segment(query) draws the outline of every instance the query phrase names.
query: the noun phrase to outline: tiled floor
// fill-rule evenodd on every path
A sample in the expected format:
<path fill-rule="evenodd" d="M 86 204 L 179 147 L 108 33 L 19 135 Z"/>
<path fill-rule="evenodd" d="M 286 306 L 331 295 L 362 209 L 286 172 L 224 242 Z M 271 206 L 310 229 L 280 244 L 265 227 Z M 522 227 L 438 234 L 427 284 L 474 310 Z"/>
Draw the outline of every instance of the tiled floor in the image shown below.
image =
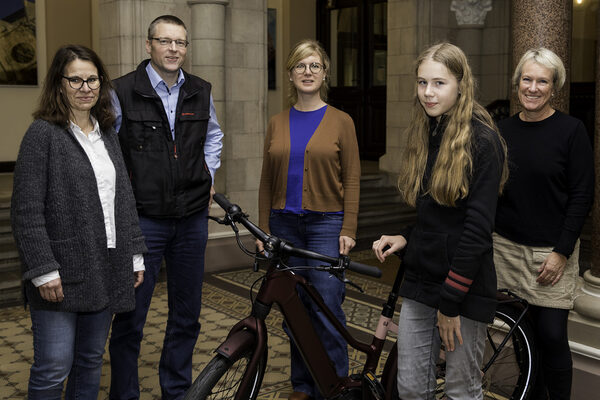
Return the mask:
<path fill-rule="evenodd" d="M 249 287 L 261 274 L 245 269 L 208 275 L 203 288 L 203 307 L 200 320 L 202 324 L 201 332 L 194 354 L 194 377 L 198 374 L 212 356 L 212 352 L 225 337 L 230 327 L 240 319 L 250 313 Z M 26 397 L 28 375 L 33 355 L 29 313 L 20 306 L 0 310 L 0 399 L 21 399 Z M 161 399 L 157 373 L 167 310 L 166 283 L 158 283 L 146 326 L 139 366 L 141 399 Z M 370 280 L 357 275 L 349 274 L 350 279 L 362 287 L 367 294 L 361 294 L 349 286 L 344 307 L 352 333 L 366 340 L 369 331 L 374 328 L 380 312 L 380 307 L 391 287 L 385 283 L 394 272 L 388 271 L 383 281 Z M 286 399 L 291 389 L 289 382 L 289 348 L 287 337 L 281 328 L 282 316 L 274 308 L 267 321 L 269 332 L 269 360 L 266 374 L 259 398 L 263 400 Z M 110 380 L 109 358 L 106 352 L 99 399 L 106 399 Z M 350 349 L 350 370 L 357 371 L 361 368 L 362 355 Z M 367 252 L 355 254 L 354 259 L 368 257 Z"/>

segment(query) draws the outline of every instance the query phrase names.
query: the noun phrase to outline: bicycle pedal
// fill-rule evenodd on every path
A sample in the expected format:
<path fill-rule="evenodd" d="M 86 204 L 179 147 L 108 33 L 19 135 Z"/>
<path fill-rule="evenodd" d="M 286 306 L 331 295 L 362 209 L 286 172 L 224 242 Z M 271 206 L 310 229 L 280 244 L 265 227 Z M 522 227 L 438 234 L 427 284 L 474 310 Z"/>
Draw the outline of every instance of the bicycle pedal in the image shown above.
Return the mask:
<path fill-rule="evenodd" d="M 373 399 L 379 400 L 383 400 L 385 395 L 385 391 L 381 383 L 374 374 L 370 372 L 363 373 L 363 390 L 368 387 L 371 392 Z"/>

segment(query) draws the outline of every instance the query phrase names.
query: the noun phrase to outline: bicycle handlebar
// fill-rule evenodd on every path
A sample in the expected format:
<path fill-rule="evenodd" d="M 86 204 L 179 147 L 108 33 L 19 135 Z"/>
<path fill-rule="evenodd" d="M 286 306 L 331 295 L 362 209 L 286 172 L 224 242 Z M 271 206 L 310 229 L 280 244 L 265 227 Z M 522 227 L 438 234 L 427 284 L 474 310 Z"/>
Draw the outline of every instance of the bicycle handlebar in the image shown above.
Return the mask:
<path fill-rule="evenodd" d="M 331 265 L 341 265 L 350 270 L 358 273 L 375 277 L 381 277 L 382 274 L 380 269 L 376 267 L 351 261 L 346 256 L 334 257 L 328 256 L 311 251 L 294 247 L 287 242 L 283 242 L 282 246 L 280 246 L 280 250 L 287 254 L 316 260 L 325 262 Z M 252 235 L 260 240 L 264 243 L 272 239 L 278 239 L 273 236 L 268 234 L 261 229 L 249 220 L 238 205 L 231 203 L 223 194 L 217 193 L 212 197 L 218 205 L 223 208 L 232 221 L 241 223 Z"/>

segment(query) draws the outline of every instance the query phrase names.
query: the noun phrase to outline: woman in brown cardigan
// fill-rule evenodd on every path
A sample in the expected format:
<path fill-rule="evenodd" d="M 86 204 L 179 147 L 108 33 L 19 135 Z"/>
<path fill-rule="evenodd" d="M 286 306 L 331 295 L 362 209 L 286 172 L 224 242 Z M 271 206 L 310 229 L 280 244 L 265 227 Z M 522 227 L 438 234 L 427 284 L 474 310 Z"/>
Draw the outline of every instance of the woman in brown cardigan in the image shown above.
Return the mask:
<path fill-rule="evenodd" d="M 321 46 L 313 40 L 303 40 L 291 50 L 287 63 L 291 108 L 276 115 L 270 120 L 264 146 L 264 155 L 259 194 L 259 220 L 261 228 L 289 241 L 299 247 L 336 257 L 340 254 L 348 254 L 355 244 L 359 196 L 360 164 L 354 124 L 349 115 L 325 103 L 328 86 L 329 59 Z M 301 291 L 300 295 L 309 312 L 313 323 L 330 358 L 335 364 L 338 375 L 345 376 L 348 372 L 347 343 Z M 345 325 L 345 316 L 341 307 L 345 292 L 344 282 L 327 272 L 311 269 L 296 271 L 309 280 L 322 296 L 326 304 L 341 322 Z M 291 342 L 291 379 L 294 391 L 288 399 L 299 400 L 322 398 L 295 345 Z M 318 261 L 291 258 L 288 263 L 292 266 L 320 265 Z"/>

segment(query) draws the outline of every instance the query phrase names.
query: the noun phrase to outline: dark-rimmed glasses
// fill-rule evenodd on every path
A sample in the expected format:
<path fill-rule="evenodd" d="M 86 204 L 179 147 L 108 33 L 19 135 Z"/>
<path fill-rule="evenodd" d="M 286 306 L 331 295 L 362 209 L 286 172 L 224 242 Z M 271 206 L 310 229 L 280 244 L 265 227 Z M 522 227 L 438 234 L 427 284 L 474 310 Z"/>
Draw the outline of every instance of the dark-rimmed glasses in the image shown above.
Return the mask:
<path fill-rule="evenodd" d="M 317 74 L 321 72 L 321 71 L 325 69 L 325 65 L 315 62 L 308 64 L 309 69 L 312 73 Z M 303 63 L 299 63 L 293 68 L 294 70 L 297 74 L 301 74 L 305 72 L 307 67 L 307 65 Z"/>
<path fill-rule="evenodd" d="M 164 47 L 171 46 L 171 45 L 174 41 L 176 45 L 179 48 L 185 48 L 188 46 L 189 42 L 186 40 L 178 39 L 176 40 L 168 38 L 160 38 L 152 37 L 151 40 L 153 40 L 157 41 L 160 45 Z"/>
<path fill-rule="evenodd" d="M 75 90 L 80 90 L 83 86 L 84 83 L 87 84 L 88 88 L 94 90 L 99 88 L 101 84 L 101 79 L 98 77 L 91 77 L 86 80 L 79 77 L 75 77 L 61 76 L 67 80 L 70 87 Z"/>

